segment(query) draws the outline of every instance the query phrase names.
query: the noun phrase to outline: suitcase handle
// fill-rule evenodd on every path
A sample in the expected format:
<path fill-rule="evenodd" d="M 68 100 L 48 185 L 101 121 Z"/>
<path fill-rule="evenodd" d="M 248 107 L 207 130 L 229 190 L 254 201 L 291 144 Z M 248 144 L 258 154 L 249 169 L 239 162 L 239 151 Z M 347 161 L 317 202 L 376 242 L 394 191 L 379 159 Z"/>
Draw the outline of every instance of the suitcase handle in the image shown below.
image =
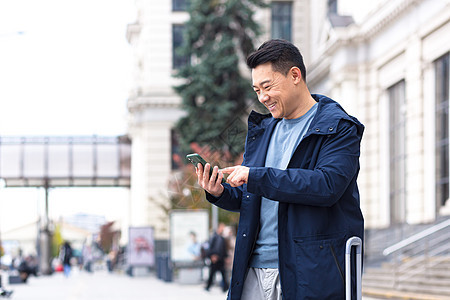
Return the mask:
<path fill-rule="evenodd" d="M 356 286 L 357 300 L 362 300 L 362 290 L 361 292 L 362 287 L 361 283 L 362 277 L 361 278 L 362 254 L 362 242 L 361 238 L 355 236 L 348 239 L 346 243 L 345 258 L 345 265 L 346 287 L 346 300 L 351 300 L 351 248 L 356 246 Z"/>

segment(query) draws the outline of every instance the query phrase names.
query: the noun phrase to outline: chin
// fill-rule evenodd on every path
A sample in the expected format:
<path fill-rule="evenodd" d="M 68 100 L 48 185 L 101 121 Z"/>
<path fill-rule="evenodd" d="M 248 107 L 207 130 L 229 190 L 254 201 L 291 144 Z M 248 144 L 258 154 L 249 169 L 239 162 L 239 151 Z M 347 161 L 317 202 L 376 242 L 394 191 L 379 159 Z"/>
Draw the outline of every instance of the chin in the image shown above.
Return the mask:
<path fill-rule="evenodd" d="M 275 112 L 271 112 L 272 117 L 278 119 L 278 118 L 282 118 L 283 117 L 279 114 Z"/>

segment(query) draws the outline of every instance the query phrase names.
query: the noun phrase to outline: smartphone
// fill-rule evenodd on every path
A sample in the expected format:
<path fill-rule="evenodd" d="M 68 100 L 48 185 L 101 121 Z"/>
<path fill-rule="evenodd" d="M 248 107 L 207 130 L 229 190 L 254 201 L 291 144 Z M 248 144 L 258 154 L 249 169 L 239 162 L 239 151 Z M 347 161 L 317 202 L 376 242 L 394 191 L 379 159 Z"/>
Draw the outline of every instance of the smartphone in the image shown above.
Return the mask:
<path fill-rule="evenodd" d="M 202 164 L 203 168 L 204 168 L 207 162 L 198 154 L 196 153 L 192 153 L 194 154 L 189 154 L 185 157 L 197 168 L 198 163 Z M 210 172 L 210 178 L 211 176 L 213 171 L 213 167 L 211 165 Z M 222 180 L 222 183 L 226 182 L 225 181 L 224 177 Z"/>

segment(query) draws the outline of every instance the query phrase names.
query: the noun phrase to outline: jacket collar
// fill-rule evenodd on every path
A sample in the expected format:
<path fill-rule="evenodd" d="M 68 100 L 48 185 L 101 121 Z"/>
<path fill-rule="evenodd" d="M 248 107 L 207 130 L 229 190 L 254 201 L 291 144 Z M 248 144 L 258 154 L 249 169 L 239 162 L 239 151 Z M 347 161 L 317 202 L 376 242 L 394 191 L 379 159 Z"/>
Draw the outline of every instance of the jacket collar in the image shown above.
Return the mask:
<path fill-rule="evenodd" d="M 311 134 L 322 134 L 324 135 L 335 134 L 339 123 L 342 120 L 346 120 L 356 125 L 358 130 L 358 134 L 362 135 L 364 127 L 355 117 L 348 115 L 342 107 L 335 101 L 323 95 L 316 94 L 312 94 L 313 99 L 318 102 L 318 108 L 315 116 L 305 137 Z M 269 112 L 269 114 L 261 114 L 255 111 L 252 111 L 249 116 L 248 122 L 249 130 L 256 134 L 268 127 L 273 128 L 272 126 L 282 119 L 274 119 Z"/>

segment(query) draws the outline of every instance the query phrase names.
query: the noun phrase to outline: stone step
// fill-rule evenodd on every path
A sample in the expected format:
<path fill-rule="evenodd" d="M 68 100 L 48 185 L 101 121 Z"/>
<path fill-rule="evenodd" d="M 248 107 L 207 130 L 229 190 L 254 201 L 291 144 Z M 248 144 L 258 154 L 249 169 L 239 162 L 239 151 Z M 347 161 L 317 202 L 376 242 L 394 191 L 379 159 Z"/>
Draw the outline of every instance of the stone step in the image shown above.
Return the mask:
<path fill-rule="evenodd" d="M 396 290 L 406 292 L 410 292 L 432 294 L 446 296 L 450 300 L 450 272 L 448 270 L 427 270 L 427 271 L 415 274 L 408 272 L 401 274 L 395 274 L 394 269 L 391 270 L 387 268 L 367 268 L 363 275 L 363 287 L 382 290 L 388 289 L 391 290 Z"/>
<path fill-rule="evenodd" d="M 363 296 L 376 298 L 379 299 L 398 299 L 421 300 L 448 300 L 449 298 L 448 296 L 444 296 L 431 294 L 413 293 L 391 289 L 381 288 L 383 289 L 368 287 L 363 286 L 362 291 Z"/>
<path fill-rule="evenodd" d="M 450 284 L 450 274 L 449 270 L 442 270 L 424 271 L 416 273 L 412 271 L 399 273 L 391 272 L 387 272 L 379 271 L 381 272 L 371 271 L 365 272 L 363 275 L 363 279 L 368 280 L 377 280 L 377 279 L 386 281 L 389 280 L 394 280 L 398 279 L 403 280 L 407 280 L 417 282 L 423 281 L 430 282 L 428 281 L 445 284 Z"/>
<path fill-rule="evenodd" d="M 420 285 L 412 283 L 401 283 L 396 286 L 396 290 L 404 291 L 421 293 L 432 294 L 443 296 L 448 296 L 446 297 L 450 298 L 450 286 L 433 286 L 421 284 Z"/>

